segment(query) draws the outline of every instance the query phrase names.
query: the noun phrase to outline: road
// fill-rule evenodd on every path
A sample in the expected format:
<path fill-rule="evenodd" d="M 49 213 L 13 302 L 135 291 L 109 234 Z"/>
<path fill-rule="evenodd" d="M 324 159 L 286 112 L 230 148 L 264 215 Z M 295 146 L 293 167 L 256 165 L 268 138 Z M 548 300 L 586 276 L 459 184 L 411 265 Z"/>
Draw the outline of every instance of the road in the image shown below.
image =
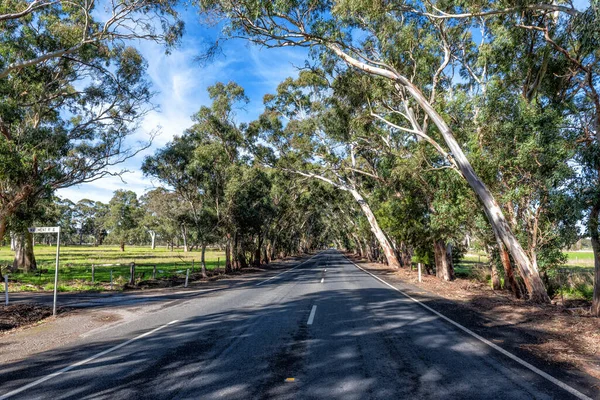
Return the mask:
<path fill-rule="evenodd" d="M 201 293 L 174 306 L 155 311 L 151 317 L 126 323 L 58 349 L 0 367 L 0 399 L 6 394 L 15 399 L 257 399 L 265 398 L 298 399 L 569 399 L 575 396 L 462 330 L 353 265 L 339 252 L 329 249 L 282 273 L 256 277 L 229 289 Z"/>

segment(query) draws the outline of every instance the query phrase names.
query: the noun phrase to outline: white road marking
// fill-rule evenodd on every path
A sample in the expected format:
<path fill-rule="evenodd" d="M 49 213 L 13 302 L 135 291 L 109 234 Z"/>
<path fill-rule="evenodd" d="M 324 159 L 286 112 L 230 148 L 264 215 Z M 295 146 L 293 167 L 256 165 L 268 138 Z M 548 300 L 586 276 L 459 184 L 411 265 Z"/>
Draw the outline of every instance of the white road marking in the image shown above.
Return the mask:
<path fill-rule="evenodd" d="M 101 352 L 84 360 L 66 367 L 26 385 L 22 387 L 0 396 L 0 400 L 4 400 L 9 398 L 31 388 L 71 370 L 112 352 L 121 348 L 133 342 L 148 336 L 158 331 L 178 322 L 180 322 L 177 319 L 166 324 L 124 342 Z"/>
<path fill-rule="evenodd" d="M 314 305 L 313 304 L 312 309 L 307 322 L 307 325 L 312 325 L 314 320 L 315 315 L 317 307 L 318 306 Z"/>
<path fill-rule="evenodd" d="M 486 339 L 460 324 L 442 314 L 385 281 L 377 276 L 362 268 L 355 263 L 346 258 L 350 262 L 356 267 L 384 284 L 394 290 L 400 293 L 429 311 L 441 318 L 480 341 L 506 356 L 547 380 L 556 385 L 580 399 L 585 400 L 594 400 L 572 387 L 557 379 L 520 358 Z"/>
<path fill-rule="evenodd" d="M 322 253 L 317 253 L 308 259 L 297 265 L 297 266 L 290 269 L 282 272 L 276 275 L 258 283 L 254 286 L 259 286 L 266 282 L 267 282 L 277 277 L 293 270 L 301 266 L 309 261 L 313 258 L 321 254 Z"/>

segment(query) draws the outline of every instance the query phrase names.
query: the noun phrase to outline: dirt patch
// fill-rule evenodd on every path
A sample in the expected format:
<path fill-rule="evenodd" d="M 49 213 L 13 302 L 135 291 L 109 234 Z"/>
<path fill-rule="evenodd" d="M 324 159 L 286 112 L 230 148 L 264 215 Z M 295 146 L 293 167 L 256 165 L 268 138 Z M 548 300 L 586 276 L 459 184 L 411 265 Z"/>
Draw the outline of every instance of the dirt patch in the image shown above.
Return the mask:
<path fill-rule="evenodd" d="M 15 305 L 1 306 L 0 309 L 0 332 L 6 331 L 33 324 L 52 316 L 52 307 L 39 304 L 13 304 Z M 66 312 L 66 308 L 59 308 L 56 312 L 62 314 Z"/>
<path fill-rule="evenodd" d="M 548 362 L 562 363 L 582 371 L 600 380 L 600 319 L 591 317 L 589 310 L 589 302 L 578 300 L 568 300 L 554 299 L 551 305 L 538 305 L 514 298 L 506 291 L 495 291 L 481 282 L 459 278 L 452 282 L 444 282 L 433 276 L 423 274 L 421 283 L 418 282 L 418 273 L 409 269 L 391 270 L 384 265 L 353 260 L 363 267 L 384 276 L 389 282 L 408 283 L 417 287 L 416 294 L 429 292 L 451 301 L 457 307 L 472 311 L 482 316 L 481 328 L 499 329 L 514 328 L 526 333 L 528 339 L 523 341 L 518 347 Z"/>

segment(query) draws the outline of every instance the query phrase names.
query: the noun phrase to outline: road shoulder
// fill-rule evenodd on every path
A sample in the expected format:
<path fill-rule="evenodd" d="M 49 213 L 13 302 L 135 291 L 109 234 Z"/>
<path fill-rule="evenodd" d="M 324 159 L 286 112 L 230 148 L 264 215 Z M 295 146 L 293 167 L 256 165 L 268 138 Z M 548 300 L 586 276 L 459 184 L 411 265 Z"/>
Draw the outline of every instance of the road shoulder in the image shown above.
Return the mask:
<path fill-rule="evenodd" d="M 267 279 L 310 258 L 313 254 L 287 258 L 274 262 L 250 273 L 227 276 L 219 280 L 190 282 L 189 288 L 178 287 L 144 290 L 133 290 L 111 294 L 103 293 L 70 293 L 59 296 L 59 304 L 67 302 L 68 306 L 63 306 L 56 318 L 40 312 L 40 319 L 36 321 L 24 319 L 25 323 L 16 328 L 0 332 L 0 365 L 21 360 L 36 354 L 64 346 L 86 337 L 91 337 L 98 333 L 106 331 L 122 324 L 150 316 L 153 311 L 176 305 L 215 290 L 225 290 L 263 278 Z M 37 304 L 37 308 L 48 308 L 48 302 L 51 297 L 43 293 L 23 293 L 18 299 L 17 305 Z"/>
<path fill-rule="evenodd" d="M 418 283 L 417 273 L 406 270 L 394 271 L 381 264 L 367 262 L 354 258 L 348 253 L 348 257 L 362 268 L 384 280 L 403 292 L 494 343 L 522 359 L 594 397 L 600 393 L 600 354 L 596 348 L 600 343 L 600 321 L 561 310 L 556 310 L 556 306 L 544 306 L 532 305 L 491 290 L 479 284 L 462 279 L 451 282 L 442 282 L 432 276 L 424 276 L 422 283 Z M 578 328 L 586 325 L 586 329 L 579 332 Z M 580 338 L 587 331 L 590 337 Z M 594 343 L 591 347 L 587 343 Z"/>

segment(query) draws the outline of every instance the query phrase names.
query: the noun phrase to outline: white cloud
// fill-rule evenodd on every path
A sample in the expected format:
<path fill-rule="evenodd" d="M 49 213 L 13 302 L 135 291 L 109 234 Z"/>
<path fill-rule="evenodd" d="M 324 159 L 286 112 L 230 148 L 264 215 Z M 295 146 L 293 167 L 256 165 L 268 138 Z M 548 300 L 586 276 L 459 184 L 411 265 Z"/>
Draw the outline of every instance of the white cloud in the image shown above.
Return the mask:
<path fill-rule="evenodd" d="M 306 49 L 261 49 L 255 46 L 248 46 L 244 41 L 229 41 L 224 44 L 224 56 L 203 67 L 195 60 L 203 47 L 201 36 L 185 36 L 180 47 L 173 50 L 170 55 L 165 55 L 163 47 L 151 42 L 140 42 L 137 46 L 148 62 L 148 77 L 152 84 L 154 90 L 158 92 L 153 101 L 157 108 L 149 112 L 140 123 L 140 128 L 130 139 L 130 146 L 135 147 L 140 143 L 147 141 L 151 133 L 159 130 L 160 134 L 155 138 L 151 147 L 114 170 L 127 169 L 134 171 L 123 175 L 124 182 L 116 177 L 107 177 L 97 181 L 58 191 L 58 195 L 76 201 L 85 198 L 107 202 L 115 190 L 120 189 L 134 190 L 139 196 L 154 186 L 151 179 L 143 177 L 140 167 L 144 157 L 153 153 L 192 125 L 191 117 L 201 106 L 210 104 L 207 88 L 219 81 L 235 81 L 245 88 L 247 94 L 251 101 L 244 111 L 238 113 L 238 121 L 248 122 L 256 118 L 263 110 L 262 99 L 265 94 L 274 92 L 279 82 L 288 77 L 297 75 L 297 66 L 302 66 L 306 57 Z"/>

